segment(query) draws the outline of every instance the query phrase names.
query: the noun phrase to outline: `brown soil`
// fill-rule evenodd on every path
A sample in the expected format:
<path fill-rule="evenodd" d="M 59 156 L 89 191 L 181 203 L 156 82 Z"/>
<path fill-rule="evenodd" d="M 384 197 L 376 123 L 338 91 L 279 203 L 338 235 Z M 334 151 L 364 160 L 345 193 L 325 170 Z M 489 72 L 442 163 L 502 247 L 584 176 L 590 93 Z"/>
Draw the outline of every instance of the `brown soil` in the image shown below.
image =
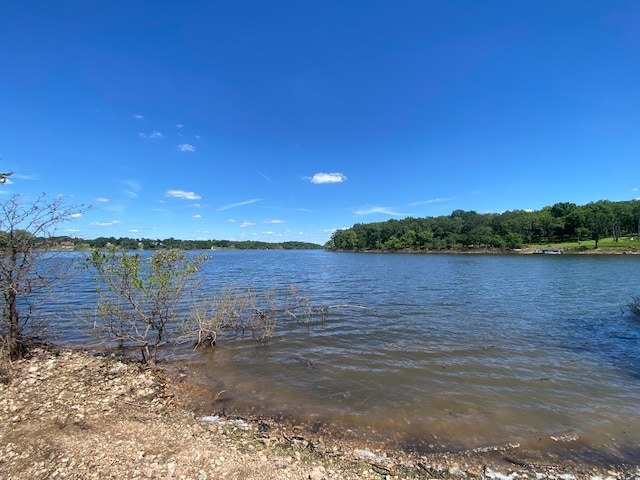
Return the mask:
<path fill-rule="evenodd" d="M 209 479 L 380 479 L 467 478 L 605 479 L 640 478 L 640 467 L 627 465 L 598 466 L 588 463 L 564 462 L 551 454 L 544 458 L 527 459 L 516 444 L 464 452 L 417 455 L 383 450 L 349 435 L 332 434 L 326 426 L 295 424 L 274 419 L 225 417 L 204 421 L 190 412 L 192 389 L 178 372 L 154 373 L 133 362 L 83 352 L 39 350 L 26 359 L 14 362 L 0 383 L 0 479 L 142 479 L 146 478 Z"/>

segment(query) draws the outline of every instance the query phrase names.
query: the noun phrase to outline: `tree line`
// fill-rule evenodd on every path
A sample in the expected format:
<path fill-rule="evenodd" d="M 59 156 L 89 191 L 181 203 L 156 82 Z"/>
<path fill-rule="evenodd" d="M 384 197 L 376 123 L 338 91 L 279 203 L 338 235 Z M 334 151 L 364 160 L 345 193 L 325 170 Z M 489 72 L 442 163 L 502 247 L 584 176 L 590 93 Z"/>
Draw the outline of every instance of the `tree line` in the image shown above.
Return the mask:
<path fill-rule="evenodd" d="M 229 249 L 248 250 L 265 250 L 269 249 L 292 250 L 322 249 L 323 245 L 300 241 L 268 242 L 248 240 L 244 241 L 220 240 L 184 240 L 172 238 L 160 239 L 141 238 L 119 237 L 99 237 L 89 240 L 81 238 L 66 236 L 56 236 L 47 240 L 58 246 L 80 249 L 104 248 L 111 246 L 115 246 L 125 250 L 135 250 L 140 249 L 147 250 L 168 249 L 191 250 Z"/>
<path fill-rule="evenodd" d="M 601 200 L 582 205 L 567 202 L 557 203 L 537 211 L 519 210 L 481 214 L 474 211 L 455 210 L 449 215 L 433 217 L 396 219 L 365 224 L 358 223 L 352 227 L 334 232 L 325 247 L 332 250 L 357 251 L 374 250 L 383 251 L 416 250 L 501 249 L 517 249 L 532 244 L 545 244 L 594 240 L 596 249 L 601 238 L 612 237 L 617 242 L 621 236 L 640 236 L 640 200 L 620 201 L 616 202 Z"/>

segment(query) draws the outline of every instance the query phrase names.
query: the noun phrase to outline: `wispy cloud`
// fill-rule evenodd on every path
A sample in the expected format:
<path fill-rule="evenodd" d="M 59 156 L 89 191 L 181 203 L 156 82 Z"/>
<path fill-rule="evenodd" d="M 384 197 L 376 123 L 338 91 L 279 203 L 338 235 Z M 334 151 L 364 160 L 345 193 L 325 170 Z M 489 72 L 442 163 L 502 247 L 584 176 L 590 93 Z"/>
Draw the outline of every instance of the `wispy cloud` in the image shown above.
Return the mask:
<path fill-rule="evenodd" d="M 93 226 L 99 226 L 104 227 L 113 226 L 122 223 L 121 221 L 117 220 L 111 220 L 113 221 L 105 222 L 91 222 L 90 225 Z"/>
<path fill-rule="evenodd" d="M 194 193 L 195 192 L 190 192 L 182 190 L 169 190 L 164 193 L 166 197 L 176 198 L 188 200 L 197 200 L 201 199 L 201 196 Z"/>
<path fill-rule="evenodd" d="M 185 143 L 178 145 L 178 149 L 182 152 L 195 152 L 196 149 L 195 148 L 193 145 Z"/>
<path fill-rule="evenodd" d="M 179 123 L 175 125 L 177 126 L 176 127 L 180 129 L 184 127 L 184 125 Z"/>
<path fill-rule="evenodd" d="M 252 227 L 250 226 L 255 226 L 256 224 L 252 222 L 248 221 L 244 221 L 238 225 L 240 226 L 239 227 L 243 228 Z"/>
<path fill-rule="evenodd" d="M 98 197 L 93 200 L 98 203 L 107 203 L 111 201 L 107 198 L 103 197 Z"/>
<path fill-rule="evenodd" d="M 416 206 L 428 204 L 438 203 L 445 202 L 453 200 L 453 198 L 434 198 L 436 199 L 431 199 L 422 201 L 418 201 L 410 203 L 409 206 Z"/>
<path fill-rule="evenodd" d="M 26 180 L 39 180 L 39 177 L 36 175 L 27 175 L 23 174 L 15 173 L 10 176 L 15 179 Z M 7 184 L 10 184 L 9 180 L 11 179 L 7 178 Z"/>
<path fill-rule="evenodd" d="M 143 115 L 137 114 L 132 114 L 133 118 L 138 119 L 143 119 L 144 117 Z"/>
<path fill-rule="evenodd" d="M 124 180 L 121 182 L 126 188 L 123 192 L 130 197 L 134 198 L 138 197 L 138 193 L 141 189 L 141 187 L 139 183 L 133 180 Z"/>
<path fill-rule="evenodd" d="M 111 203 L 105 207 L 105 210 L 115 212 L 121 214 L 126 211 L 126 205 L 125 205 L 121 203 Z"/>
<path fill-rule="evenodd" d="M 83 214 L 81 213 L 72 213 L 70 216 L 73 218 L 79 218 L 83 216 Z"/>
<path fill-rule="evenodd" d="M 378 214 L 382 214 L 396 216 L 405 216 L 409 214 L 397 212 L 393 208 L 389 207 L 383 207 L 377 206 L 375 207 L 368 207 L 360 209 L 353 211 L 354 215 L 363 215 Z"/>
<path fill-rule="evenodd" d="M 222 211 L 230 209 L 241 206 L 252 204 L 260 201 L 263 199 L 252 199 L 246 201 L 235 203 L 225 205 L 218 208 L 218 211 Z"/>
<path fill-rule="evenodd" d="M 198 214 L 194 214 L 193 216 L 192 214 L 192 218 L 198 219 L 203 217 L 201 216 L 203 215 Z"/>
<path fill-rule="evenodd" d="M 315 184 L 321 184 L 340 183 L 344 182 L 348 179 L 344 174 L 340 173 L 327 173 L 322 172 L 314 174 L 312 177 L 303 177 L 306 179 Z"/>
<path fill-rule="evenodd" d="M 285 220 L 275 219 L 267 219 L 262 222 L 262 223 L 271 224 L 281 224 L 285 223 Z"/>
<path fill-rule="evenodd" d="M 153 131 L 151 134 L 139 133 L 139 135 L 141 138 L 150 139 L 159 139 L 163 137 L 163 135 L 162 133 L 157 131 Z"/>

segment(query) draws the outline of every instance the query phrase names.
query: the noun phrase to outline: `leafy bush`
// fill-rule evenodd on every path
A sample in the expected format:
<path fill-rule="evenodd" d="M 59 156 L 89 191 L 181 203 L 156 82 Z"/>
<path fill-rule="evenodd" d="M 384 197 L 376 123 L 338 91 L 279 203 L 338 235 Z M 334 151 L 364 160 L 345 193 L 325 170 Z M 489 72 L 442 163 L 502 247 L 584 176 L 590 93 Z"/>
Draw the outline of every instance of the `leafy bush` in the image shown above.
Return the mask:
<path fill-rule="evenodd" d="M 115 246 L 107 249 L 95 249 L 85 263 L 86 268 L 95 272 L 99 297 L 98 304 L 95 311 L 84 311 L 85 315 L 98 337 L 115 339 L 120 347 L 133 346 L 141 349 L 143 361 L 152 366 L 156 363 L 158 348 L 169 341 L 171 335 L 178 331 L 183 318 L 178 315 L 178 307 L 185 293 L 196 288 L 198 281 L 195 276 L 200 266 L 207 258 L 206 254 L 192 257 L 179 250 L 160 250 L 145 259 L 138 253 L 129 253 L 118 251 Z"/>

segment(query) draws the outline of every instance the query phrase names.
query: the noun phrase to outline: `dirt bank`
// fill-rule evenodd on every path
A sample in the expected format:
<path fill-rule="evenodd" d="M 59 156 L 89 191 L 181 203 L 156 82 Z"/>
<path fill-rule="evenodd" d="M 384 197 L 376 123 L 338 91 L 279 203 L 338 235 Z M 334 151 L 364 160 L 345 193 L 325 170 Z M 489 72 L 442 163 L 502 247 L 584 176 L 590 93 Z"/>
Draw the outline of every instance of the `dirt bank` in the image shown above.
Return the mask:
<path fill-rule="evenodd" d="M 365 479 L 470 478 L 605 479 L 640 478 L 640 467 L 628 465 L 595 466 L 590 464 L 564 463 L 553 457 L 530 459 L 524 457 L 516 444 L 456 453 L 446 453 L 423 456 L 384 451 L 343 436 L 333 436 L 320 426 L 284 425 L 273 419 L 243 419 L 232 416 L 201 418 L 195 416 L 188 410 L 189 400 L 179 375 L 155 374 L 136 363 L 120 361 L 116 358 L 66 350 L 52 351 L 39 349 L 30 358 L 13 363 L 8 375 L 1 375 L 0 392 L 0 479 L 141 479 L 145 478 L 210 479 Z"/>

